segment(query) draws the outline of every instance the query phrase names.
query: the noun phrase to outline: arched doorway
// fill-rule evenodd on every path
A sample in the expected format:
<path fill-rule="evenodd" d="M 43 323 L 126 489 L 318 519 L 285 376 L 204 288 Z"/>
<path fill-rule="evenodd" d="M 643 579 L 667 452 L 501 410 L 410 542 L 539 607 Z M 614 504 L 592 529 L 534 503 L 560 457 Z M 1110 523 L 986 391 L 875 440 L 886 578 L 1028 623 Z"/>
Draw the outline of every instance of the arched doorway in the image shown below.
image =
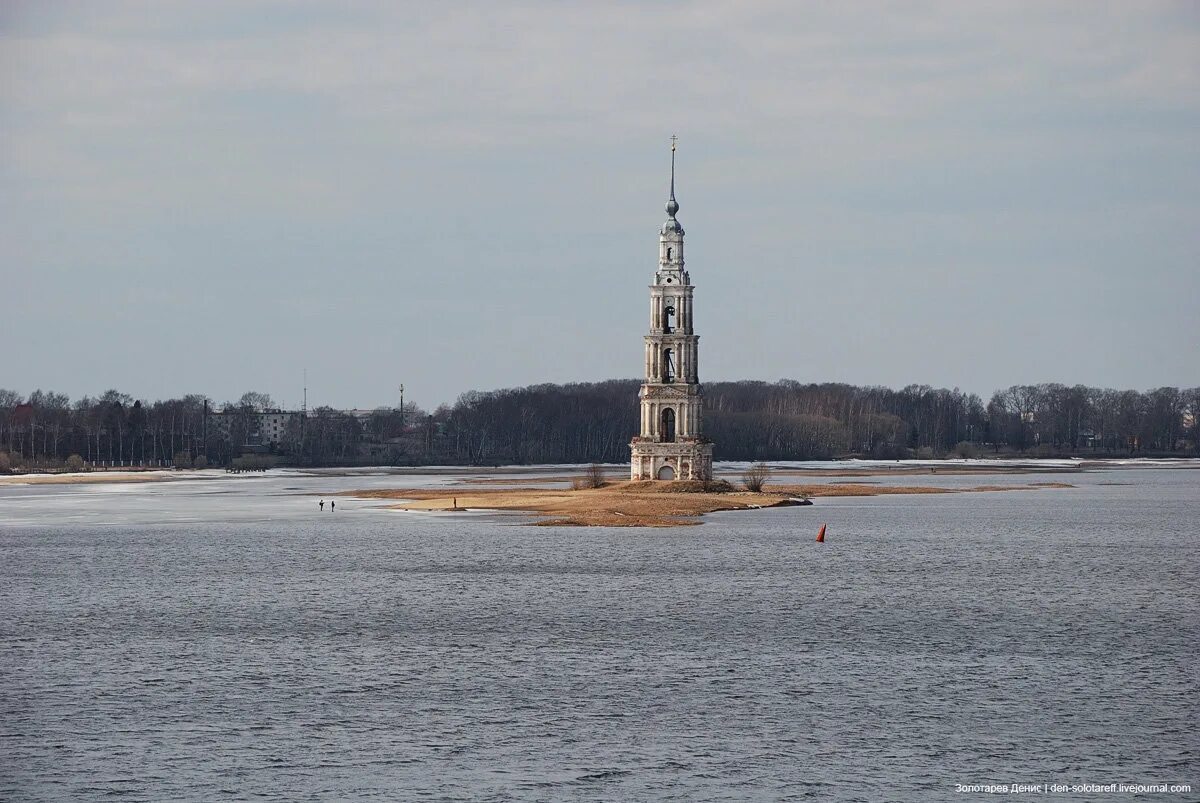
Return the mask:
<path fill-rule="evenodd" d="M 675 470 L 669 465 L 665 465 L 659 468 L 657 478 L 660 480 L 675 480 Z"/>
<path fill-rule="evenodd" d="M 675 442 L 675 413 L 673 408 L 667 407 L 662 411 L 660 433 L 662 442 Z"/>

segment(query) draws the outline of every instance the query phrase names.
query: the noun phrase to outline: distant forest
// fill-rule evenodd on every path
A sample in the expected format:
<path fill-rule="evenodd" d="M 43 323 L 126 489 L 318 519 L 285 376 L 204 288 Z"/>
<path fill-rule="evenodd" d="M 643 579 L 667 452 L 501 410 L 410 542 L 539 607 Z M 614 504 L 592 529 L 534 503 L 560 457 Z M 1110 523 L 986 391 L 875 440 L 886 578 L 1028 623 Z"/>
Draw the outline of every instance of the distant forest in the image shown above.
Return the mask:
<path fill-rule="evenodd" d="M 285 434 L 267 444 L 259 434 L 258 420 L 274 408 L 269 397 L 252 391 L 237 401 L 214 405 L 201 394 L 150 403 L 115 391 L 71 401 L 66 395 L 38 390 L 27 397 L 0 389 L 0 471 L 109 466 L 229 466 L 246 454 L 277 464 L 325 466 L 340 465 L 499 464 L 625 462 L 638 424 L 638 380 L 612 380 L 595 383 L 535 386 L 464 394 L 455 402 L 428 413 L 410 404 L 402 411 L 386 407 L 367 413 L 320 408 L 290 418 Z M 994 393 L 986 404 L 978 395 L 914 384 L 900 390 L 839 384 L 806 384 L 784 379 L 775 383 L 745 381 L 704 383 L 704 432 L 714 442 L 717 459 L 738 461 L 824 459 L 853 455 L 880 458 L 1007 455 L 1200 456 L 1200 388 L 1163 387 L 1144 392 L 1046 384 L 1014 386 Z M 224 427 L 205 426 L 206 411 L 222 411 Z"/>
<path fill-rule="evenodd" d="M 704 383 L 704 432 L 715 444 L 716 459 L 737 461 L 826 459 L 853 455 L 888 459 L 916 457 L 981 456 L 989 453 L 1131 455 L 1200 455 L 1200 389 L 1159 388 L 1145 393 L 1052 384 L 1014 386 L 995 393 L 986 405 L 978 395 L 914 384 L 901 390 L 840 384 L 806 384 L 784 379 L 775 383 L 750 381 Z M 636 401 L 640 380 L 617 380 L 598 383 L 538 386 L 463 395 L 447 413 L 455 457 L 476 463 L 626 462 L 629 443 L 639 424 Z"/>

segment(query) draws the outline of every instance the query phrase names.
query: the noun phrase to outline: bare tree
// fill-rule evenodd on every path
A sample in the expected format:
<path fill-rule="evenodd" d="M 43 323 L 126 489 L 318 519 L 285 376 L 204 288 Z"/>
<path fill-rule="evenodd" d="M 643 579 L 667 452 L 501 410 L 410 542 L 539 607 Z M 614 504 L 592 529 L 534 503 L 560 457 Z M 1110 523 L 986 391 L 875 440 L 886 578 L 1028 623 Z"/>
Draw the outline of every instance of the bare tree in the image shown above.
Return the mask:
<path fill-rule="evenodd" d="M 275 404 L 270 395 L 255 391 L 248 391 L 242 395 L 236 406 L 249 409 L 255 412 L 264 412 L 274 408 Z"/>
<path fill-rule="evenodd" d="M 582 477 L 573 481 L 572 485 L 575 490 L 601 488 L 605 483 L 603 467 L 600 464 L 592 463 L 585 471 Z"/>
<path fill-rule="evenodd" d="M 761 492 L 765 484 L 771 473 L 770 469 L 766 463 L 760 462 L 751 466 L 743 473 L 742 480 L 747 490 L 756 493 Z"/>

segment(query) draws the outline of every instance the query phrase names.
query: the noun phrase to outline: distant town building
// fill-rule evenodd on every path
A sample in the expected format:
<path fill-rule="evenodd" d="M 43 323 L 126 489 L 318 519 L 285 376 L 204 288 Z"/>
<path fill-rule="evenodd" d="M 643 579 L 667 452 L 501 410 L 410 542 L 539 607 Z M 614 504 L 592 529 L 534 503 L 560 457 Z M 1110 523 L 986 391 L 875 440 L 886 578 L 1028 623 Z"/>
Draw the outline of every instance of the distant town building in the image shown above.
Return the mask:
<path fill-rule="evenodd" d="M 631 441 L 631 478 L 636 480 L 712 479 L 712 446 L 701 434 L 701 394 L 698 376 L 698 337 L 693 330 L 693 287 L 684 264 L 684 230 L 675 217 L 679 207 L 675 197 L 675 144 L 672 136 L 670 198 L 666 205 L 668 219 L 660 229 L 658 269 L 650 289 L 650 332 L 645 338 L 644 382 L 639 393 L 641 412 L 640 434 Z"/>
<path fill-rule="evenodd" d="M 236 422 L 245 421 L 245 444 L 266 446 L 282 444 L 291 436 L 298 433 L 298 428 L 304 416 L 304 412 L 274 409 L 263 411 L 254 411 L 247 413 L 241 410 L 210 411 L 207 416 L 206 426 L 209 438 L 231 438 L 234 431 Z"/>
<path fill-rule="evenodd" d="M 257 417 L 259 425 L 259 434 L 263 444 L 282 443 L 288 435 L 288 429 L 292 422 L 299 422 L 302 413 L 277 410 L 260 412 Z"/>

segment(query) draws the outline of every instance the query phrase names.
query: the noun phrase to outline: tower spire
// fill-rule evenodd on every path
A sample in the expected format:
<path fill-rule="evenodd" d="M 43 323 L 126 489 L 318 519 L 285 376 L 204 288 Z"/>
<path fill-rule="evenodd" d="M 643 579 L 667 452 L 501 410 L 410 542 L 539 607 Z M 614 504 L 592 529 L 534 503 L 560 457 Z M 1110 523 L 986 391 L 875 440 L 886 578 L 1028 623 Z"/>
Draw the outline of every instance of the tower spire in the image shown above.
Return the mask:
<path fill-rule="evenodd" d="M 669 217 L 673 219 L 678 212 L 679 206 L 675 197 L 675 157 L 677 137 L 674 133 L 671 137 L 671 165 L 670 196 L 666 207 Z"/>
<path fill-rule="evenodd" d="M 670 199 L 675 200 L 674 184 L 675 174 L 675 157 L 677 137 L 674 133 L 671 137 L 671 171 L 670 194 Z"/>

